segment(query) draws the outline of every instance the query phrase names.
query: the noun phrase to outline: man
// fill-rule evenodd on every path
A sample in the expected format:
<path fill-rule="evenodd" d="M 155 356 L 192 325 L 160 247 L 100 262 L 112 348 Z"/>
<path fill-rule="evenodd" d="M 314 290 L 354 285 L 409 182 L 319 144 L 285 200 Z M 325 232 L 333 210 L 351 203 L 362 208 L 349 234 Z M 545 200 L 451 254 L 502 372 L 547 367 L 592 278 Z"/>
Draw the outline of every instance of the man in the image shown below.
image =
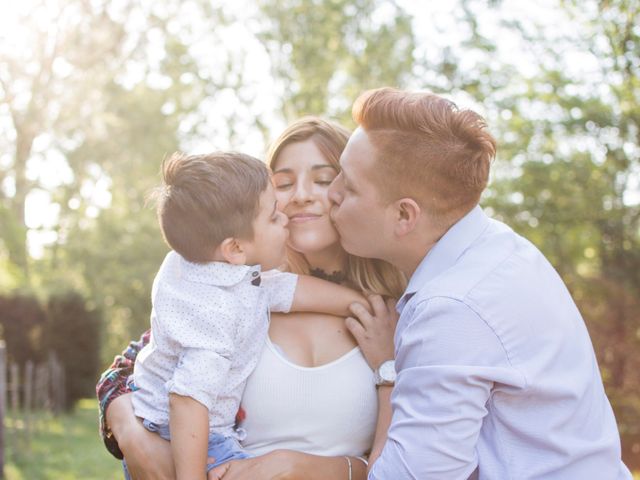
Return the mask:
<path fill-rule="evenodd" d="M 591 342 L 582 319 L 563 282 L 541 253 L 530 243 L 503 224 L 487 217 L 477 203 L 486 184 L 496 145 L 482 118 L 472 111 L 458 109 L 454 104 L 434 94 L 405 92 L 387 88 L 364 92 L 353 107 L 354 120 L 359 124 L 340 160 L 342 171 L 330 188 L 330 197 L 335 204 L 332 214 L 346 250 L 355 255 L 383 259 L 402 269 L 411 281 L 396 307 L 400 315 L 395 332 L 395 386 L 391 395 L 392 417 L 386 442 L 378 459 L 373 453 L 370 480 L 432 479 L 461 480 L 476 474 L 480 479 L 631 479 L 630 473 L 620 460 L 620 442 L 614 416 L 605 394 Z M 367 339 L 376 335 L 376 318 L 360 311 L 361 324 L 352 320 L 348 325 L 367 354 Z"/>

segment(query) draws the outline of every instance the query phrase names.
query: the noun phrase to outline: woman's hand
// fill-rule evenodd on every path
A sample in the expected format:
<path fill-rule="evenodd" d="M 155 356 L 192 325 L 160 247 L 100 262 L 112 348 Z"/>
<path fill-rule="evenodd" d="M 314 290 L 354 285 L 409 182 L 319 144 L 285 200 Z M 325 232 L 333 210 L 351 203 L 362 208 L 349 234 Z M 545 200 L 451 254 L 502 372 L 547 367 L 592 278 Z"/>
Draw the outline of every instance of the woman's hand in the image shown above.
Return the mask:
<path fill-rule="evenodd" d="M 242 460 L 235 460 L 222 465 L 211 470 L 208 475 L 208 480 L 319 480 L 348 478 L 348 460 L 343 456 L 318 456 L 290 450 L 277 450 L 258 457 Z M 364 480 L 367 475 L 365 464 L 351 456 L 352 474 L 353 480 Z"/>
<path fill-rule="evenodd" d="M 375 371 L 384 361 L 394 359 L 394 346 L 393 339 L 397 322 L 399 317 L 395 308 L 396 301 L 391 299 L 385 302 L 380 295 L 370 295 L 368 299 L 373 311 L 372 316 L 362 304 L 354 303 L 349 307 L 354 317 L 348 317 L 345 321 L 347 327 L 357 341 L 370 367 Z"/>
<path fill-rule="evenodd" d="M 240 460 L 233 460 L 217 467 L 208 472 L 207 480 L 292 480 L 296 477 L 291 476 L 292 467 L 296 452 L 285 450 L 276 450 L 264 455 L 252 458 Z"/>
<path fill-rule="evenodd" d="M 160 436 L 145 429 L 139 419 L 134 415 L 131 403 L 131 394 L 125 394 L 112 401 L 107 410 L 107 420 L 110 427 L 126 460 L 128 470 L 132 480 L 175 480 L 175 472 L 171 450 L 170 443 L 164 440 Z"/>

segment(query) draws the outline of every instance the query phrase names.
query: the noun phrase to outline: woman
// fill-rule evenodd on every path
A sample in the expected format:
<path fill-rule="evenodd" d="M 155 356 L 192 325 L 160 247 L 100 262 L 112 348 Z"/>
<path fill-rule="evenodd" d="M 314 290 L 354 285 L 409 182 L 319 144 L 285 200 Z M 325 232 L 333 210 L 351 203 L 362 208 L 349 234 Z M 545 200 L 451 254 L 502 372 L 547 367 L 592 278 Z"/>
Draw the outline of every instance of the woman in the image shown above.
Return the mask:
<path fill-rule="evenodd" d="M 225 480 L 287 478 L 366 479 L 366 464 L 359 458 L 371 449 L 375 430 L 378 395 L 388 396 L 387 388 L 376 391 L 371 370 L 344 324 L 344 319 L 321 314 L 272 314 L 268 338 L 261 358 L 245 389 L 239 427 L 246 431 L 244 447 L 257 457 L 232 463 L 210 472 L 210 480 L 223 475 Z M 273 144 L 268 154 L 279 207 L 289 218 L 289 249 L 288 270 L 300 273 L 308 273 L 348 285 L 361 290 L 395 298 L 401 296 L 405 283 L 402 274 L 384 262 L 360 259 L 347 254 L 340 245 L 339 237 L 329 218 L 330 204 L 327 194 L 328 186 L 339 171 L 338 160 L 350 134 L 342 127 L 314 117 L 307 117 L 292 123 Z M 129 394 L 114 399 L 102 394 L 101 405 L 106 411 L 106 421 L 126 458 L 130 473 L 136 478 L 171 478 L 173 468 L 169 444 L 143 429 L 132 413 Z M 380 349 L 392 352 L 392 331 Z"/>

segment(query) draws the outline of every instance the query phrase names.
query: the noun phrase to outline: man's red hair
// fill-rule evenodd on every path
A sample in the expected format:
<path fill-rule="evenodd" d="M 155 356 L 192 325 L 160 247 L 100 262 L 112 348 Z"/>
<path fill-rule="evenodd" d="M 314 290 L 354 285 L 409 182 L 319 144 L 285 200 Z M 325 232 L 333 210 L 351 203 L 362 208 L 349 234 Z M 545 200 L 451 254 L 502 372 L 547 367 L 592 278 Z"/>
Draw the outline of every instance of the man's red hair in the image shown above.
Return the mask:
<path fill-rule="evenodd" d="M 433 219 L 441 223 L 453 223 L 476 205 L 488 181 L 490 164 L 496 153 L 496 141 L 488 131 L 485 120 L 472 110 L 461 110 L 452 102 L 432 93 L 413 93 L 390 88 L 381 88 L 367 91 L 360 95 L 354 104 L 352 112 L 354 120 L 363 128 L 376 150 L 377 182 L 389 202 L 408 196 L 417 201 Z"/>

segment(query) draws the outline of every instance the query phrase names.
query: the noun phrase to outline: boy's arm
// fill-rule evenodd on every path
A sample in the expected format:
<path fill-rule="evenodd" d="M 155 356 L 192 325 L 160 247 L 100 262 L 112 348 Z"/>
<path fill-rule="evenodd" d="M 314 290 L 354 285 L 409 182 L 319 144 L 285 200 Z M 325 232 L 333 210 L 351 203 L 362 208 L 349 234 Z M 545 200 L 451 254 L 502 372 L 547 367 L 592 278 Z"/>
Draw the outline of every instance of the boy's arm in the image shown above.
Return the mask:
<path fill-rule="evenodd" d="M 351 304 L 357 302 L 367 307 L 369 303 L 363 295 L 347 287 L 314 277 L 307 275 L 300 275 L 298 281 L 291 307 L 291 311 L 325 313 L 340 316 L 346 316 L 350 314 L 349 308 Z"/>
<path fill-rule="evenodd" d="M 208 417 L 208 409 L 204 405 L 190 397 L 170 393 L 170 419 L 171 447 L 175 465 L 177 480 L 189 480 L 199 478 L 206 478 L 206 470 L 209 426 Z"/>
<path fill-rule="evenodd" d="M 216 351 L 202 348 L 192 348 L 183 352 L 179 367 L 175 371 L 173 377 L 167 384 L 169 396 L 171 444 L 178 480 L 187 480 L 206 477 L 206 467 L 209 427 L 209 412 L 217 400 L 231 365 L 230 360 Z M 218 350 L 228 355 L 221 345 Z M 211 338 L 201 335 L 213 344 Z M 206 370 L 200 367 L 206 365 Z"/>

